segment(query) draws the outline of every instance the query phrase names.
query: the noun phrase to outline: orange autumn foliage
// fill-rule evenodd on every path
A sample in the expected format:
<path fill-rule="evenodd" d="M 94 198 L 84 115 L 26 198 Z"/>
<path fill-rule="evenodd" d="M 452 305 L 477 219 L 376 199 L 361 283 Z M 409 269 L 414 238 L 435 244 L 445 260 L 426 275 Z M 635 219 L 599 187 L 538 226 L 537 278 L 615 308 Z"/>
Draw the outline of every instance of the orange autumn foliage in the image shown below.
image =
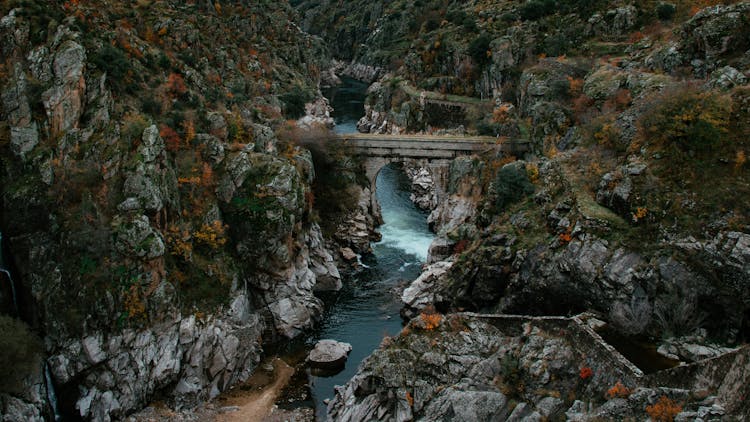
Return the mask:
<path fill-rule="evenodd" d="M 206 187 L 210 187 L 214 185 L 214 175 L 213 171 L 211 167 L 208 163 L 203 163 L 203 166 L 200 181 L 201 186 Z"/>
<path fill-rule="evenodd" d="M 216 220 L 211 224 L 203 224 L 200 230 L 196 231 L 193 236 L 198 244 L 203 245 L 213 250 L 215 250 L 225 245 L 227 241 L 226 232 L 229 226 L 223 225 L 221 221 Z"/>
<path fill-rule="evenodd" d="M 407 391 L 406 394 L 406 399 L 409 404 L 410 407 L 413 407 L 414 403 L 414 399 L 411 393 Z"/>
<path fill-rule="evenodd" d="M 167 86 L 167 90 L 174 96 L 181 96 L 187 92 L 187 86 L 185 85 L 184 78 L 179 74 L 175 73 L 171 73 L 168 77 Z"/>
<path fill-rule="evenodd" d="M 421 313 L 420 318 L 424 324 L 424 328 L 429 331 L 433 330 L 439 326 L 442 320 L 442 316 L 436 313 L 432 314 Z"/>
<path fill-rule="evenodd" d="M 626 387 L 619 381 L 605 393 L 608 399 L 617 398 L 627 398 L 631 394 L 631 390 Z"/>
<path fill-rule="evenodd" d="M 682 411 L 682 407 L 670 399 L 665 396 L 661 396 L 658 402 L 652 405 L 646 407 L 646 411 L 653 421 L 664 422 L 672 422 L 677 415 Z"/>
<path fill-rule="evenodd" d="M 196 133 L 193 121 L 191 120 L 187 120 L 182 123 L 182 125 L 185 135 L 185 143 L 189 145 L 195 137 Z"/>
<path fill-rule="evenodd" d="M 179 150 L 181 145 L 181 139 L 179 135 L 175 130 L 170 127 L 166 125 L 162 124 L 160 128 L 159 134 L 164 140 L 166 144 L 166 148 L 168 151 L 175 152 Z"/>

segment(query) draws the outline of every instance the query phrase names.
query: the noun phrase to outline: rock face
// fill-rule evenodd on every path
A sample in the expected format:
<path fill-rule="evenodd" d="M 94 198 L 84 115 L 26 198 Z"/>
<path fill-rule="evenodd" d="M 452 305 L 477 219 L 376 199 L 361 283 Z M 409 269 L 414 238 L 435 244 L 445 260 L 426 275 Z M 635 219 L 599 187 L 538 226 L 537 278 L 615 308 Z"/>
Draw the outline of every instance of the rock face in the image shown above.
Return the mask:
<path fill-rule="evenodd" d="M 279 155 L 276 136 L 268 123 L 281 119 L 281 96 L 295 90 L 315 92 L 319 80 L 309 70 L 322 67 L 326 54 L 319 40 L 301 32 L 291 21 L 293 12 L 287 3 L 262 6 L 243 2 L 244 13 L 221 14 L 211 2 L 160 3 L 133 11 L 133 20 L 150 22 L 148 33 L 123 25 L 111 5 L 95 1 L 66 4 L 19 4 L 0 18 L 0 38 L 5 62 L 0 67 L 0 159 L 4 163 L 0 177 L 0 224 L 17 279 L 21 316 L 44 335 L 44 350 L 64 413 L 88 420 L 118 420 L 158 397 L 180 407 L 192 407 L 248 377 L 260 358 L 262 341 L 296 336 L 319 317 L 323 307 L 312 291 L 340 289 L 342 280 L 319 226 L 312 219 L 311 186 L 316 175 L 310 152 L 300 147 Z M 23 395 L 0 398 L 3 417 L 8 420 L 34 420 L 48 415 L 42 377 Z M 330 110 L 325 102 L 313 102 L 307 108 L 313 122 L 330 123 Z M 248 45 L 204 35 L 210 27 L 214 34 L 258 34 Z M 94 16 L 98 18 L 79 26 L 73 16 Z"/>
<path fill-rule="evenodd" d="M 200 321 L 194 316 L 176 318 L 145 330 L 126 330 L 118 334 L 95 333 L 81 339 L 70 340 L 61 347 L 59 353 L 51 356 L 48 360 L 55 383 L 62 388 L 80 388 L 80 395 L 74 407 L 83 419 L 107 420 L 120 418 L 146 405 L 154 393 L 161 392 L 172 398 L 179 404 L 189 404 L 214 397 L 230 386 L 249 377 L 259 361 L 262 351 L 259 339 L 264 328 L 262 319 L 252 310 L 247 294 L 238 294 L 225 314 Z"/>
<path fill-rule="evenodd" d="M 349 353 L 352 349 L 352 345 L 332 340 L 321 340 L 316 343 L 314 348 L 309 354 L 307 360 L 315 367 L 326 369 L 333 369 L 342 367 L 345 363 Z"/>
<path fill-rule="evenodd" d="M 27 82 L 22 67 L 19 65 L 14 68 L 14 73 L 2 95 L 3 107 L 5 111 L 5 117 L 10 127 L 10 144 L 14 154 L 23 158 L 28 153 L 39 143 L 38 124 L 31 119 L 31 111 L 27 95 Z"/>
<path fill-rule="evenodd" d="M 561 314 L 587 309 L 596 309 L 609 315 L 621 329 L 653 332 L 668 331 L 678 335 L 692 335 L 702 324 L 730 342 L 737 338 L 747 304 L 742 300 L 732 300 L 746 295 L 749 259 L 746 252 L 747 234 L 725 230 L 702 242 L 693 238 L 675 239 L 661 246 L 675 251 L 675 256 L 652 255 L 621 244 L 615 244 L 604 238 L 609 231 L 620 229 L 626 224 L 638 224 L 637 204 L 623 180 L 632 180 L 632 187 L 649 171 L 642 162 L 632 161 L 613 172 L 605 174 L 596 198 L 609 208 L 600 207 L 593 199 L 567 193 L 566 180 L 560 169 L 550 163 L 538 166 L 544 187 L 525 203 L 531 208 L 506 216 L 502 225 L 483 230 L 478 229 L 479 216 L 471 215 L 445 239 L 456 239 L 455 233 L 468 233 L 470 253 L 466 253 L 443 274 L 416 282 L 406 291 L 405 304 L 423 307 L 431 300 L 440 310 L 461 308 L 475 310 L 491 308 L 503 313 Z M 453 255 L 458 244 L 435 242 L 432 254 Z M 701 292 L 701 300 L 689 292 Z M 540 239 L 545 241 L 527 241 L 528 237 Z M 692 315 L 683 320 L 677 315 Z M 524 231 L 526 238 L 516 236 Z M 624 314 L 613 309 L 628 310 Z M 540 221 L 536 227 L 530 221 Z"/>
<path fill-rule="evenodd" d="M 470 238 L 477 231 L 474 223 L 478 208 L 485 193 L 483 184 L 479 182 L 485 169 L 483 160 L 475 157 L 459 157 L 453 160 L 446 174 L 441 177 L 445 182 L 445 191 L 428 218 L 428 222 L 431 228 L 437 235 L 430 248 L 428 262 L 434 262 L 446 259 L 454 253 L 454 245 L 459 241 Z"/>
<path fill-rule="evenodd" d="M 427 211 L 431 211 L 437 207 L 438 200 L 437 195 L 435 181 L 428 167 L 422 163 L 412 162 L 407 162 L 404 167 L 404 171 L 411 181 L 411 192 L 410 199 L 421 209 Z"/>
<path fill-rule="evenodd" d="M 638 10 L 632 5 L 609 10 L 603 13 L 596 13 L 589 18 L 588 22 L 589 26 L 589 30 L 591 34 L 605 39 L 613 39 L 615 40 L 624 38 L 636 24 L 638 16 Z"/>
<path fill-rule="evenodd" d="M 646 418 L 646 407 L 656 402 L 663 395 L 683 403 L 682 416 L 687 416 L 704 408 L 721 409 L 721 398 L 692 401 L 688 389 L 648 388 L 621 363 L 622 356 L 609 354 L 593 346 L 580 322 L 574 320 L 492 316 L 481 317 L 458 314 L 441 317 L 436 327 L 417 317 L 397 338 L 389 339 L 360 366 L 357 374 L 345 386 L 337 388 L 335 397 L 328 407 L 328 416 L 335 421 L 379 420 L 530 420 L 555 419 L 586 420 L 593 418 Z M 627 385 L 628 391 L 599 405 L 606 392 L 618 379 Z M 581 368 L 591 368 L 591 373 L 584 376 Z"/>
<path fill-rule="evenodd" d="M 305 104 L 305 115 L 297 121 L 297 125 L 302 128 L 309 130 L 315 128 L 326 128 L 331 129 L 335 125 L 334 120 L 331 116 L 332 108 L 325 97 L 320 96 L 310 103 Z"/>
<path fill-rule="evenodd" d="M 416 311 L 422 310 L 429 305 L 442 301 L 442 299 L 434 297 L 438 286 L 437 281 L 450 269 L 453 264 L 452 262 L 440 261 L 428 266 L 417 279 L 412 282 L 409 287 L 406 288 L 402 294 L 401 300 L 406 308 L 403 312 L 409 317 L 413 317 Z"/>
<path fill-rule="evenodd" d="M 400 113 L 389 113 L 389 106 L 391 99 L 394 94 L 394 88 L 389 85 L 379 82 L 375 82 L 368 88 L 367 92 L 368 96 L 365 105 L 365 115 L 357 122 L 357 130 L 363 133 L 398 134 L 406 131 L 412 117 L 412 112 L 413 108 L 410 102 L 401 107 Z"/>
<path fill-rule="evenodd" d="M 481 193 L 476 189 L 481 189 L 481 185 L 477 182 L 482 170 L 483 162 L 475 157 L 459 157 L 451 162 L 448 178 L 447 197 L 443 204 L 430 215 L 428 222 L 435 225 L 440 230 L 449 231 L 459 226 L 475 215 L 476 207 Z"/>
<path fill-rule="evenodd" d="M 52 134 L 61 134 L 77 126 L 84 109 L 86 87 L 84 73 L 86 54 L 85 48 L 71 39 L 62 43 L 57 49 L 53 63 L 54 79 L 53 86 L 42 94 L 42 98 L 51 126 Z"/>
<path fill-rule="evenodd" d="M 379 234 L 374 230 L 382 218 L 378 210 L 373 209 L 371 199 L 372 195 L 369 188 L 358 188 L 356 193 L 358 196 L 357 206 L 355 210 L 346 217 L 345 221 L 338 225 L 336 232 L 334 236 L 337 242 L 357 254 L 369 253 L 371 251 L 370 242 L 379 240 Z"/>
<path fill-rule="evenodd" d="M 382 68 L 375 66 L 354 62 L 346 65 L 339 71 L 337 73 L 363 82 L 372 83 L 379 79 L 385 72 Z"/>

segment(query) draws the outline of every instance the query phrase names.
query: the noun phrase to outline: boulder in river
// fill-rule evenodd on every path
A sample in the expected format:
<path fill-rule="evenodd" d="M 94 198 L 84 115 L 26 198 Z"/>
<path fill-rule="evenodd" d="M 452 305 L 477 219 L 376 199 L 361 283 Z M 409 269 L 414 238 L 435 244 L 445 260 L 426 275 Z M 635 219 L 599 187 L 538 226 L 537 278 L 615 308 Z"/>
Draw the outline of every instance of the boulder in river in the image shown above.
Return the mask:
<path fill-rule="evenodd" d="M 351 344 L 340 342 L 333 340 L 327 339 L 325 340 L 320 340 L 312 351 L 308 354 L 308 360 L 312 366 L 323 369 L 335 369 L 343 367 L 352 348 Z"/>

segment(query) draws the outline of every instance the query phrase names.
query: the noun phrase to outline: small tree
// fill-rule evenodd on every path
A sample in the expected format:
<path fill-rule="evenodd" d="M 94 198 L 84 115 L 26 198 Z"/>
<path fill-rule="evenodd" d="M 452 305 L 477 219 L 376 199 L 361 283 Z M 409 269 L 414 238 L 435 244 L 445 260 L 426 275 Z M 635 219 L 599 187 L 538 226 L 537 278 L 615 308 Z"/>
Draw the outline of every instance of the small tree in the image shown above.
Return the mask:
<path fill-rule="evenodd" d="M 502 209 L 518 201 L 534 192 L 534 186 L 529 179 L 525 167 L 512 163 L 501 168 L 498 172 L 493 184 L 496 197 L 496 207 Z"/>
<path fill-rule="evenodd" d="M 677 415 L 682 411 L 682 406 L 679 405 L 672 400 L 665 396 L 661 396 L 657 403 L 646 407 L 646 412 L 653 421 L 660 422 L 672 422 Z"/>
<path fill-rule="evenodd" d="M 491 38 L 486 34 L 482 34 L 473 40 L 470 44 L 468 48 L 468 52 L 476 64 L 483 65 L 488 63 L 491 56 L 490 48 Z"/>
<path fill-rule="evenodd" d="M 675 5 L 668 3 L 661 3 L 657 5 L 656 12 L 659 19 L 663 21 L 668 21 L 672 19 L 676 13 L 676 9 Z"/>

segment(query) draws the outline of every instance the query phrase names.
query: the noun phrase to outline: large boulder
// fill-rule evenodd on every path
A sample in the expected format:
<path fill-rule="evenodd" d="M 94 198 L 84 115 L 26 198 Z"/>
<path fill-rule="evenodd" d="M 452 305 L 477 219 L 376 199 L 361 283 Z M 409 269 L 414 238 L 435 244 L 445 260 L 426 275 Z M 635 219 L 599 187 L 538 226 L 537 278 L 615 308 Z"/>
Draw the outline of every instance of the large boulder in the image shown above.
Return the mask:
<path fill-rule="evenodd" d="M 728 54 L 746 51 L 750 46 L 750 2 L 742 2 L 732 5 L 721 5 L 705 8 L 692 17 L 683 27 L 680 33 L 681 37 L 681 50 L 696 58 L 710 62 L 714 62 L 718 59 Z"/>
<path fill-rule="evenodd" d="M 335 340 L 325 339 L 317 342 L 314 348 L 309 354 L 307 359 L 312 366 L 324 369 L 334 369 L 343 367 L 352 348 L 351 344 L 347 343 L 339 342 Z"/>

